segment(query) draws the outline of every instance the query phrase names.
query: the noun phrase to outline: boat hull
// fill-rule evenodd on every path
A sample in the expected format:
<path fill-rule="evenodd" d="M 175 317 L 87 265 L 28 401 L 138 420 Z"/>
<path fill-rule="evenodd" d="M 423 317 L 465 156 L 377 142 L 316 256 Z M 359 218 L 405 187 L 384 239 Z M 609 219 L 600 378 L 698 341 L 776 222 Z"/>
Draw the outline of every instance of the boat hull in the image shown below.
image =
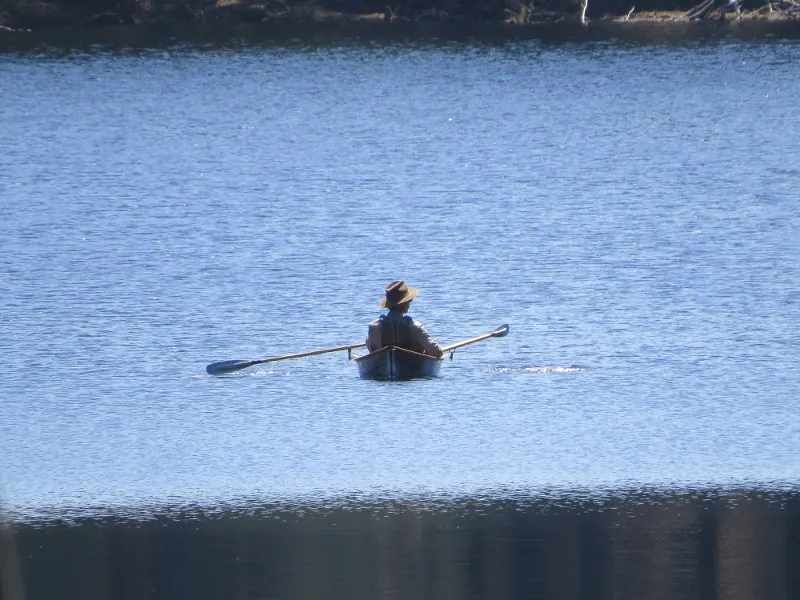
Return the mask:
<path fill-rule="evenodd" d="M 439 375 L 443 359 L 392 346 L 388 346 L 364 356 L 359 357 L 355 359 L 359 370 L 359 376 L 363 379 L 368 379 L 390 381 L 397 381 L 421 378 L 433 378 Z"/>

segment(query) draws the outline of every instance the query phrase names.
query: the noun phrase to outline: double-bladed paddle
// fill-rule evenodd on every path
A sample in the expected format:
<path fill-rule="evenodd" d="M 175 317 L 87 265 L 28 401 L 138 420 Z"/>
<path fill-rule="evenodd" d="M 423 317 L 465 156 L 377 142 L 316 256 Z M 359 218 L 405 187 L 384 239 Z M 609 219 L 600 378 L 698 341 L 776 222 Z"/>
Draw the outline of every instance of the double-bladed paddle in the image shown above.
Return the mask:
<path fill-rule="evenodd" d="M 442 347 L 443 354 L 461 347 L 487 339 L 493 337 L 503 337 L 507 335 L 509 331 L 509 324 L 504 324 L 493 331 L 473 338 Z"/>
<path fill-rule="evenodd" d="M 365 343 L 342 346 L 312 351 L 269 358 L 252 360 L 232 360 L 213 363 L 207 366 L 206 370 L 208 374 L 215 375 L 234 372 L 254 365 L 296 358 L 300 358 L 339 351 L 350 350 L 366 346 Z"/>

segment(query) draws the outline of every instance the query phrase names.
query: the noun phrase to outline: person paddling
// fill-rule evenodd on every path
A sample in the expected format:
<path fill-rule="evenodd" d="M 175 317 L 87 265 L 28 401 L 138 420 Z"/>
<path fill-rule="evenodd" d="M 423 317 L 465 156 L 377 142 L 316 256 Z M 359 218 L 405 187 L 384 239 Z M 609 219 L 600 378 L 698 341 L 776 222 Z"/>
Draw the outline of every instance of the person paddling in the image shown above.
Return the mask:
<path fill-rule="evenodd" d="M 418 290 L 407 286 L 404 281 L 398 280 L 387 285 L 385 289 L 385 298 L 381 300 L 380 307 L 389 309 L 388 313 L 369 323 L 368 336 L 366 342 L 369 351 L 373 352 L 387 346 L 394 346 L 438 357 L 443 355 L 442 349 L 421 324 L 407 315 L 412 301 L 418 294 Z"/>

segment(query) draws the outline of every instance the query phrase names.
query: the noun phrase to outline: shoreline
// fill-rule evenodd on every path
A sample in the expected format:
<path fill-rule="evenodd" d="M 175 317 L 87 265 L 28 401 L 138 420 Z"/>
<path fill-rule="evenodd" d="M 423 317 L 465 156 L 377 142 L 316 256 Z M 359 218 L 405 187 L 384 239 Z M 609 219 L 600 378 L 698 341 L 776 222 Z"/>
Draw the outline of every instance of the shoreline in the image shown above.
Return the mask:
<path fill-rule="evenodd" d="M 119 3 L 115 10 L 97 10 L 108 6 L 91 0 L 79 3 L 62 0 L 47 2 L 36 0 L 0 0 L 0 34 L 51 30 L 77 27 L 86 28 L 124 26 L 135 27 L 161 25 L 174 26 L 332 24 L 385 24 L 390 27 L 401 24 L 433 23 L 464 26 L 496 24 L 512 25 L 577 24 L 584 26 L 601 23 L 691 24 L 710 21 L 731 24 L 751 22 L 768 23 L 800 23 L 800 1 L 786 0 L 758 5 L 732 4 L 730 0 L 708 0 L 679 10 L 637 9 L 633 3 L 621 11 L 617 0 L 553 0 L 545 4 L 522 3 L 518 0 L 489 0 L 469 6 L 450 3 L 447 10 L 435 6 L 406 3 L 375 10 L 378 6 L 356 0 L 323 0 L 301 3 L 288 3 L 284 0 L 219 0 L 211 4 L 199 4 L 194 0 L 187 0 L 182 4 L 159 5 L 156 1 L 146 5 L 137 0 Z"/>

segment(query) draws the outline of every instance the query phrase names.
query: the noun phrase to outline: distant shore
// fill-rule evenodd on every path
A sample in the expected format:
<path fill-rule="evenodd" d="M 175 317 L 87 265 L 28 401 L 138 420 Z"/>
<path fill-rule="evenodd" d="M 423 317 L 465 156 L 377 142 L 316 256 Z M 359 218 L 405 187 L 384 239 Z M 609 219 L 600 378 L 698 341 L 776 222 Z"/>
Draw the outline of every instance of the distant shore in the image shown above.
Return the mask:
<path fill-rule="evenodd" d="M 109 7 L 109 3 L 102 0 L 0 0 L 0 32 L 27 31 L 75 26 L 105 26 L 163 24 L 233 24 L 319 22 L 383 22 L 387 23 L 444 22 L 452 21 L 521 24 L 570 22 L 589 23 L 598 21 L 655 22 L 676 22 L 706 20 L 727 21 L 800 21 L 800 0 L 781 0 L 777 2 L 718 0 L 679 2 L 667 9 L 665 0 L 547 0 L 527 3 L 519 0 L 406 0 L 393 4 L 371 0 L 186 0 L 169 4 L 161 0 L 122 0 Z"/>

